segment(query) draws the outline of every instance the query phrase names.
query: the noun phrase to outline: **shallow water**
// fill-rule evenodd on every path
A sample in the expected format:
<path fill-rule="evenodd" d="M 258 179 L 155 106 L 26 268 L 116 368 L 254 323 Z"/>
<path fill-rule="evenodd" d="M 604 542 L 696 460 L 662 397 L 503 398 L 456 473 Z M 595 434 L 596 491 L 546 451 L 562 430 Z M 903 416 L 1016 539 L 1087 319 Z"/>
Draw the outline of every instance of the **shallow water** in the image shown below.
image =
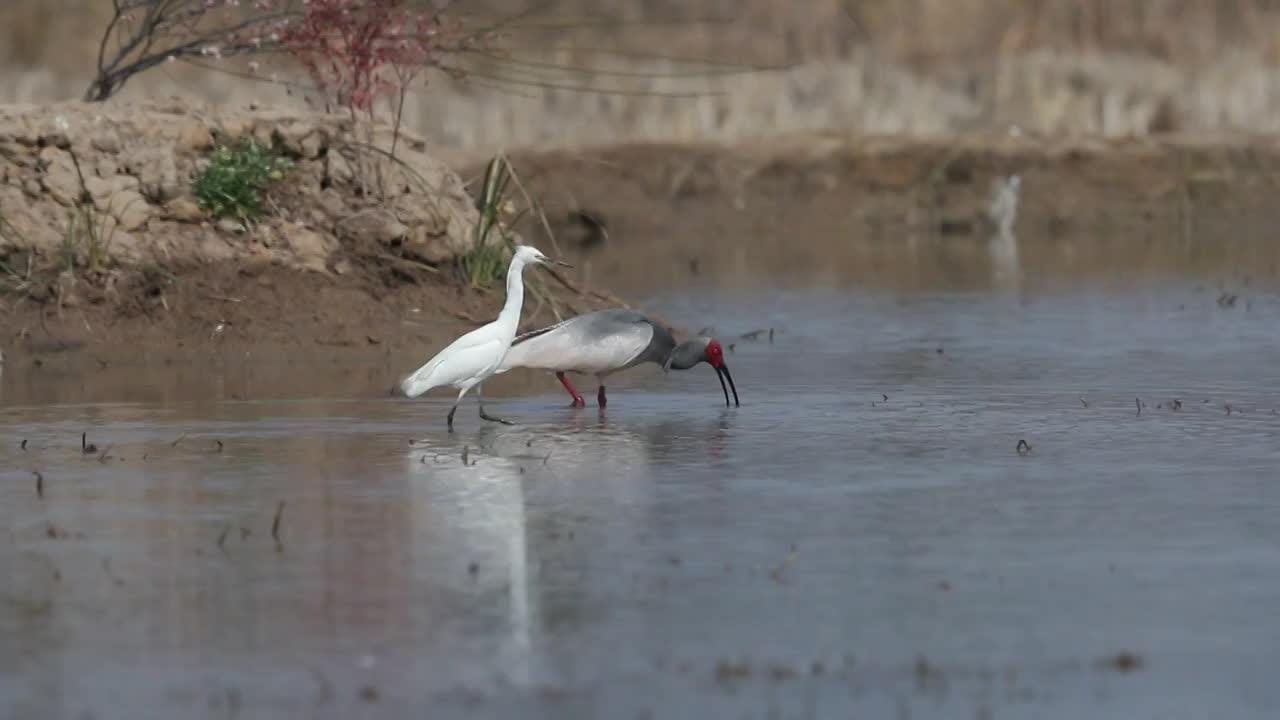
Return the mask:
<path fill-rule="evenodd" d="M 520 424 L 482 427 L 471 403 L 459 411 L 455 436 L 442 432 L 449 399 L 184 402 L 0 407 L 0 716 L 28 718 L 311 717 L 827 717 L 996 718 L 1275 717 L 1280 701 L 1273 670 L 1280 662 L 1280 490 L 1275 471 L 1280 460 L 1280 294 L 1255 288 L 1224 308 L 1215 289 L 1180 285 L 1017 292 L 869 293 L 841 289 L 686 293 L 655 298 L 653 309 L 696 326 L 703 317 L 725 344 L 744 407 L 726 410 L 713 371 L 635 371 L 612 388 L 608 413 L 564 407 L 568 399 L 550 377 L 540 393 L 493 400 L 492 410 Z M 736 338 L 742 331 L 776 327 L 774 342 Z M 10 366 L 4 387 L 29 387 L 33 379 Z M 81 431 L 97 450 L 82 454 Z"/>

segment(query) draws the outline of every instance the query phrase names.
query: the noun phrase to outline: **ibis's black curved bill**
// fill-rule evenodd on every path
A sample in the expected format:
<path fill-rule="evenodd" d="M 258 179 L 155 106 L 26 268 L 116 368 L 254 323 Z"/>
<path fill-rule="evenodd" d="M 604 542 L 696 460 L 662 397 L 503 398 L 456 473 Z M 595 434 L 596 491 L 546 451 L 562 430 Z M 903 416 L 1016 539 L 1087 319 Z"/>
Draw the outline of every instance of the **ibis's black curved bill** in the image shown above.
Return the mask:
<path fill-rule="evenodd" d="M 715 368 L 718 377 L 722 386 L 727 408 L 729 405 L 729 395 L 728 388 L 725 387 L 725 380 L 727 377 L 729 385 L 732 389 L 734 398 L 734 406 L 740 406 L 738 394 L 736 390 L 736 386 L 733 380 L 727 365 L 722 363 L 719 368 Z"/>

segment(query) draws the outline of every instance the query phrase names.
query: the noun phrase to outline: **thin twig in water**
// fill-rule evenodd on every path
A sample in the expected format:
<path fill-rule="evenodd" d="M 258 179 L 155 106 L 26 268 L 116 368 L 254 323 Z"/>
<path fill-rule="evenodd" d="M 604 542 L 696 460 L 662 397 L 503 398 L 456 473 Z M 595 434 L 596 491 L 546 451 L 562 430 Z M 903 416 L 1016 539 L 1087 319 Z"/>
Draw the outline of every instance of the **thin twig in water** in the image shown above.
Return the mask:
<path fill-rule="evenodd" d="M 113 573 L 111 568 L 110 557 L 108 556 L 103 558 L 101 565 L 104 572 L 113 583 L 118 586 L 123 586 L 126 584 L 124 580 L 118 577 Z"/>
<path fill-rule="evenodd" d="M 228 535 L 231 529 L 231 525 L 227 524 L 217 538 L 216 544 L 219 550 L 225 551 L 225 543 Z"/>
<path fill-rule="evenodd" d="M 186 437 L 186 433 L 183 433 L 181 436 L 171 443 L 171 447 L 177 447 Z"/>
<path fill-rule="evenodd" d="M 785 584 L 784 574 L 790 563 L 797 555 L 797 549 L 795 545 L 792 545 L 788 554 L 780 563 L 769 570 L 770 577 L 779 584 Z"/>
<path fill-rule="evenodd" d="M 283 548 L 279 536 L 279 532 L 282 520 L 282 516 L 285 506 L 285 501 L 281 500 L 278 504 L 274 515 L 271 529 L 271 533 L 276 545 L 277 551 Z"/>
<path fill-rule="evenodd" d="M 1140 416 L 1142 409 L 1142 404 L 1140 398 L 1135 398 L 1135 403 L 1137 410 L 1136 416 Z"/>
<path fill-rule="evenodd" d="M 42 474 L 38 471 L 33 470 L 32 472 L 35 477 L 36 485 L 36 491 L 38 498 L 43 499 L 44 487 L 44 480 Z"/>

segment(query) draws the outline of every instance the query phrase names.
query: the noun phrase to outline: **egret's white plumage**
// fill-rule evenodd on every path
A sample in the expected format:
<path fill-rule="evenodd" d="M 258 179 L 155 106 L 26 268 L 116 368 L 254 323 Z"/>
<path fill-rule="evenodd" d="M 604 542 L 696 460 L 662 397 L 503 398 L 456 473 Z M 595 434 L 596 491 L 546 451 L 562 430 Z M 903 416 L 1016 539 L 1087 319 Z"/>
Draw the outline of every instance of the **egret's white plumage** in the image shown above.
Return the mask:
<path fill-rule="evenodd" d="M 523 303 L 523 268 L 528 264 L 565 263 L 551 260 L 533 246 L 519 246 L 514 254 L 506 276 L 506 301 L 496 320 L 461 336 L 400 383 L 401 390 L 408 397 L 416 397 L 434 388 L 448 385 L 461 390 L 448 416 L 448 424 L 451 429 L 454 413 L 462 399 L 472 388 L 476 388 L 481 418 L 499 422 L 507 421 L 487 415 L 483 406 L 481 383 L 496 371 L 515 338 Z"/>

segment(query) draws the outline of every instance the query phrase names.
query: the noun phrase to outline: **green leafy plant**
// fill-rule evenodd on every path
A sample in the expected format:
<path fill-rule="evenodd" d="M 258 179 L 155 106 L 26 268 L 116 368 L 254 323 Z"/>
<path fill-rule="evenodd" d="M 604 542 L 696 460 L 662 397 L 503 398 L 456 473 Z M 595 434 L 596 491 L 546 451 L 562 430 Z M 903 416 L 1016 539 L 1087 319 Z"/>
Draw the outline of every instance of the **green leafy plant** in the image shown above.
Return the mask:
<path fill-rule="evenodd" d="M 207 169 L 193 182 L 193 192 L 199 204 L 215 218 L 233 217 L 242 220 L 254 220 L 262 215 L 262 193 L 271 181 L 280 180 L 293 165 L 289 160 L 279 155 L 271 148 L 265 148 L 252 141 L 233 146 L 219 146 L 214 152 Z"/>
<path fill-rule="evenodd" d="M 514 235 L 510 229 L 525 212 L 518 213 L 510 222 L 503 220 L 503 214 L 509 212 L 513 206 L 507 195 L 512 176 L 510 165 L 504 156 L 494 157 L 487 165 L 480 194 L 475 203 L 480 216 L 475 226 L 475 240 L 472 250 L 457 261 L 464 280 L 473 288 L 483 288 L 503 278 L 507 263 L 514 249 Z"/>
<path fill-rule="evenodd" d="M 64 269 L 73 272 L 77 265 L 77 261 L 83 252 L 83 268 L 93 271 L 100 270 L 108 264 L 109 250 L 118 225 L 107 212 L 99 212 L 91 202 L 82 202 L 68 210 L 68 219 L 63 235 L 62 248 Z"/>

